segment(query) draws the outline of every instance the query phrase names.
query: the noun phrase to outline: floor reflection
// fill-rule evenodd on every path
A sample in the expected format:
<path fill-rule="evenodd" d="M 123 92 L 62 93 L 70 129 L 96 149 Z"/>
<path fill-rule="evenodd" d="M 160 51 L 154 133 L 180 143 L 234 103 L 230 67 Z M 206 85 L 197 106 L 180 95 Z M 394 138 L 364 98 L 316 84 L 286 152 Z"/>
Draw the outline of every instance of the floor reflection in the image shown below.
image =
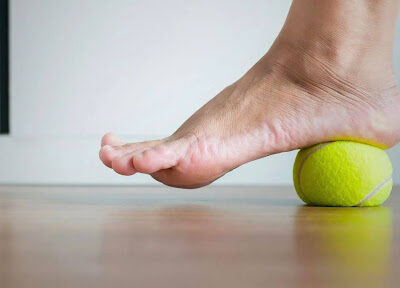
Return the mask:
<path fill-rule="evenodd" d="M 296 210 L 295 233 L 296 258 L 299 266 L 298 281 L 300 287 L 311 284 L 317 288 L 319 284 L 325 287 L 328 282 L 333 287 L 372 287 L 386 287 L 392 276 L 391 270 L 392 238 L 392 214 L 390 209 L 385 207 L 357 208 L 334 208 L 300 207 Z"/>
<path fill-rule="evenodd" d="M 137 285 L 143 287 L 161 287 L 166 285 L 165 279 L 170 279 L 175 283 L 185 284 L 181 287 L 205 287 L 212 282 L 216 285 L 222 281 L 230 287 L 237 287 L 230 273 L 240 258 L 237 250 L 242 250 L 237 241 L 237 231 L 230 221 L 225 221 L 224 218 L 227 214 L 217 210 L 195 205 L 177 205 L 147 210 L 137 211 L 120 211 L 110 215 L 110 220 L 104 228 L 104 233 L 101 261 L 105 271 L 103 282 L 107 284 L 127 283 L 134 278 Z M 148 277 L 156 272 L 157 277 Z"/>
<path fill-rule="evenodd" d="M 260 201 L 260 206 L 245 200 L 241 206 L 239 198 L 233 203 L 206 204 L 192 201 L 184 205 L 171 204 L 167 205 L 142 205 L 84 205 L 49 201 L 43 195 L 38 202 L 29 192 L 26 197 L 9 200 L 7 195 L 0 199 L 0 287 L 94 287 L 98 288 L 105 287 L 225 287 L 236 288 L 249 287 L 394 287 L 399 276 L 392 271 L 399 270 L 399 214 L 396 208 L 400 202 L 392 199 L 392 210 L 384 207 L 368 208 L 323 208 L 286 205 L 269 206 Z M 150 198 L 170 203 L 168 196 L 152 194 Z"/>

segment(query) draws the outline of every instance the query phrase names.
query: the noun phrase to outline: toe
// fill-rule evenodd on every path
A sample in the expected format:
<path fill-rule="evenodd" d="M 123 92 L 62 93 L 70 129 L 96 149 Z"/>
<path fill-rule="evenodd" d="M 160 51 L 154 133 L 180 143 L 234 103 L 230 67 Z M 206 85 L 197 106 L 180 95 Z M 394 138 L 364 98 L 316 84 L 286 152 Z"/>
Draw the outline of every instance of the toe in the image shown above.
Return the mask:
<path fill-rule="evenodd" d="M 170 149 L 165 145 L 160 145 L 155 147 L 136 154 L 134 155 L 132 160 L 133 164 L 135 170 L 142 173 L 150 174 L 163 169 L 167 169 L 172 167 L 176 165 L 177 161 L 177 157 L 175 151 Z"/>
<path fill-rule="evenodd" d="M 115 157 L 112 162 L 112 169 L 117 173 L 122 175 L 129 176 L 135 174 L 136 172 L 133 165 L 132 156 L 131 154 L 129 154 L 119 157 Z"/>
<path fill-rule="evenodd" d="M 141 150 L 141 151 L 149 149 L 155 146 L 161 142 L 161 140 L 152 140 L 150 141 L 139 142 L 127 143 L 125 144 L 114 148 L 123 150 L 127 153 L 130 153 L 135 152 Z"/>
<path fill-rule="evenodd" d="M 132 155 L 140 153 L 145 150 L 150 149 L 162 141 L 161 140 L 157 140 L 141 142 L 123 144 L 117 137 L 110 133 L 108 133 L 103 137 L 102 144 L 99 155 L 101 160 L 107 167 L 112 168 L 119 174 L 127 175 L 131 175 L 135 173 L 133 169 Z M 112 143 L 116 145 L 107 144 L 104 143 Z M 112 164 L 115 160 L 117 164 Z M 122 145 L 118 145 L 119 142 Z"/>
<path fill-rule="evenodd" d="M 102 161 L 107 167 L 112 168 L 112 163 L 113 159 L 117 156 L 118 152 L 112 147 L 108 145 L 106 145 L 102 147 L 100 151 L 99 156 Z"/>
<path fill-rule="evenodd" d="M 101 141 L 101 145 L 102 147 L 106 145 L 115 146 L 119 146 L 124 144 L 122 140 L 114 134 L 110 132 L 104 135 Z"/>

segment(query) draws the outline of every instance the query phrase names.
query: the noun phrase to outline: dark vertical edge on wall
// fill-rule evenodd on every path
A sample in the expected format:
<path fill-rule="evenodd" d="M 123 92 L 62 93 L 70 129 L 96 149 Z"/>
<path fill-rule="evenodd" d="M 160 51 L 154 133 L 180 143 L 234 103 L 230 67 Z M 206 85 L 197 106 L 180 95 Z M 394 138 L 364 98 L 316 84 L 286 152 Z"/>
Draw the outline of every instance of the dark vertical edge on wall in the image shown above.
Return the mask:
<path fill-rule="evenodd" d="M 0 134 L 9 134 L 9 5 L 8 0 L 0 0 Z"/>

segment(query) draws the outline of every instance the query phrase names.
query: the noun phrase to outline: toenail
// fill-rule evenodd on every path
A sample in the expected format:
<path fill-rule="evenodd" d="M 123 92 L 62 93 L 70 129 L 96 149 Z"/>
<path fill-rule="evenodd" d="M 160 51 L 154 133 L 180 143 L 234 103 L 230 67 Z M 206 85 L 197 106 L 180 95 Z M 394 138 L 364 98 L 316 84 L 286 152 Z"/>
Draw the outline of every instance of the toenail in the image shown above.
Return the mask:
<path fill-rule="evenodd" d="M 101 148 L 106 151 L 107 150 L 112 150 L 113 148 L 109 145 L 105 145 Z"/>

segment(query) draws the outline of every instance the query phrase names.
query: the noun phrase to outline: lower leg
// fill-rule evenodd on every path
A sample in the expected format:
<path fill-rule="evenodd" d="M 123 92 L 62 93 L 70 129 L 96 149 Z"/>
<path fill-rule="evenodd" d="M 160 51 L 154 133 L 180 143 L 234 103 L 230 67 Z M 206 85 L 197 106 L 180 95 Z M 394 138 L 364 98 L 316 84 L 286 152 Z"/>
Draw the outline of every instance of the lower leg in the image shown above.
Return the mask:
<path fill-rule="evenodd" d="M 334 69 L 343 76 L 349 76 L 341 73 L 352 73 L 356 74 L 374 67 L 382 73 L 378 75 L 366 72 L 362 75 L 366 80 L 375 79 L 380 76 L 385 77 L 393 75 L 392 66 L 393 45 L 397 16 L 400 4 L 400 0 L 298 0 L 294 0 L 285 24 L 277 40 L 278 43 L 285 43 L 289 46 L 301 49 L 328 65 L 334 65 Z"/>

